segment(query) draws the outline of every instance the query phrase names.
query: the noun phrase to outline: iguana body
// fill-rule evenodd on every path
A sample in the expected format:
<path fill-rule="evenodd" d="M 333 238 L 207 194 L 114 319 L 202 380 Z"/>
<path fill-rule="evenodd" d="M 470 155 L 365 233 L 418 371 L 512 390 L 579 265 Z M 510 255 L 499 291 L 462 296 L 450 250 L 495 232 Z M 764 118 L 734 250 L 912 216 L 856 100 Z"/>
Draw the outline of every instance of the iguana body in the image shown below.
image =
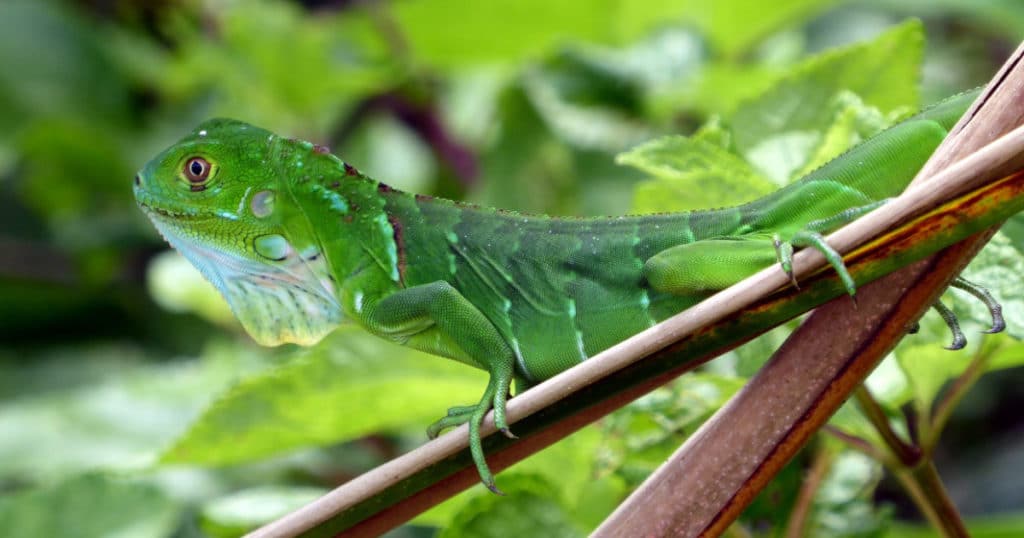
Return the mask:
<path fill-rule="evenodd" d="M 348 317 L 382 337 L 487 370 L 491 379 L 479 404 L 456 408 L 429 429 L 433 436 L 444 427 L 470 421 L 470 445 L 485 485 L 495 487 L 482 453 L 479 427 L 484 414 L 493 407 L 497 426 L 508 435 L 504 417 L 505 402 L 513 377 L 528 385 L 550 377 L 763 268 L 781 259 L 785 267 L 793 246 L 812 246 L 830 252 L 819 236 L 903 190 L 972 99 L 966 95 L 900 123 L 790 186 L 739 207 L 694 212 L 607 218 L 558 218 L 514 213 L 401 192 L 365 176 L 318 145 L 284 138 L 234 120 L 211 120 L 147 164 L 136 178 L 135 196 L 164 236 L 219 288 L 248 332 L 261 344 L 314 343 Z M 848 280 L 841 258 L 831 253 L 832 265 Z"/>

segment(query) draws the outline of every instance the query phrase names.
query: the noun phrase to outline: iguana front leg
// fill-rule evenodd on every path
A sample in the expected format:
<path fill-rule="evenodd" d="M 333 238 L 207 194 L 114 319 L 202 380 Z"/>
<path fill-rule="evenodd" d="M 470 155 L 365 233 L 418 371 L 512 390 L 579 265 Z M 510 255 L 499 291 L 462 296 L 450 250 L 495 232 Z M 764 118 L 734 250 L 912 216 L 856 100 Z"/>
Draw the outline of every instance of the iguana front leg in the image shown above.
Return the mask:
<path fill-rule="evenodd" d="M 500 494 L 484 456 L 480 431 L 484 416 L 493 406 L 495 426 L 507 436 L 512 437 L 505 418 L 505 408 L 514 369 L 514 356 L 512 350 L 489 320 L 455 288 L 443 280 L 399 290 L 378 301 L 360 305 L 362 320 L 371 331 L 394 340 L 405 340 L 431 328 L 438 330 L 481 368 L 489 372 L 490 378 L 481 400 L 475 405 L 454 407 L 443 417 L 428 428 L 428 435 L 434 437 L 446 427 L 469 423 L 469 445 L 474 462 L 485 486 L 492 491 Z"/>

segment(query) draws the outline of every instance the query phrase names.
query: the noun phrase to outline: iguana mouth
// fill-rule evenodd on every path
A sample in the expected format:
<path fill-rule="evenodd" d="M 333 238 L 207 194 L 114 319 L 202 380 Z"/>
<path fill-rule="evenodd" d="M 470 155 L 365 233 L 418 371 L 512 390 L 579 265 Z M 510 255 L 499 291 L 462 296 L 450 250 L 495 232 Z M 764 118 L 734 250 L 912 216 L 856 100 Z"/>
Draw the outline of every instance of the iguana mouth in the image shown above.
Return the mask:
<path fill-rule="evenodd" d="M 151 216 L 155 216 L 165 219 L 178 221 L 182 220 L 195 221 L 208 219 L 214 215 L 193 209 L 176 210 L 149 204 L 145 200 L 145 193 L 136 193 L 136 199 L 138 204 L 145 214 Z"/>

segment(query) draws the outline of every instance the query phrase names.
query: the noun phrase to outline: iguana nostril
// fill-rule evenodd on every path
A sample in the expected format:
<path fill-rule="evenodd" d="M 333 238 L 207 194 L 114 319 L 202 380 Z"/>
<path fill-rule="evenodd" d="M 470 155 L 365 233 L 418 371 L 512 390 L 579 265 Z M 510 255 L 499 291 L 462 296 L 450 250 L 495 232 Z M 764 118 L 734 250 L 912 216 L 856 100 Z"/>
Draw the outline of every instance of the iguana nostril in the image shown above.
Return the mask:
<path fill-rule="evenodd" d="M 134 177 L 134 182 L 135 186 L 140 186 L 141 184 L 141 179 L 139 174 L 136 174 Z"/>

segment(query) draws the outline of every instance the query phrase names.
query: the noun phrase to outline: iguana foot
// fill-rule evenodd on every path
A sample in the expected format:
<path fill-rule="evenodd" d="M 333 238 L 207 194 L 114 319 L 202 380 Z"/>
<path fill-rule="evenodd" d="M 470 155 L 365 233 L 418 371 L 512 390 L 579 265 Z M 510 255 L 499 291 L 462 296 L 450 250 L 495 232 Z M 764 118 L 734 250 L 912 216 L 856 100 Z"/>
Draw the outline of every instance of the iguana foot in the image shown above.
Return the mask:
<path fill-rule="evenodd" d="M 841 255 L 829 245 L 822 234 L 832 231 L 887 203 L 891 198 L 886 199 L 870 202 L 864 205 L 850 208 L 830 217 L 809 222 L 803 230 L 799 231 L 787 242 L 781 241 L 777 236 L 775 240 L 776 250 L 783 268 L 794 282 L 791 266 L 792 251 L 794 247 L 811 247 L 820 252 L 837 273 L 851 299 L 856 295 L 856 284 L 847 269 Z"/>
<path fill-rule="evenodd" d="M 951 286 L 965 291 L 977 298 L 985 304 L 989 311 L 992 319 L 992 326 L 984 332 L 990 334 L 1002 332 L 1006 327 L 1005 321 L 1002 315 L 1002 308 L 1000 304 L 991 294 L 987 289 L 958 276 L 951 282 Z"/>
<path fill-rule="evenodd" d="M 992 320 L 990 328 L 984 332 L 988 334 L 1001 332 L 1007 328 L 1002 313 L 1002 308 L 998 301 L 994 298 L 988 290 L 961 277 L 956 277 L 949 286 L 964 290 L 984 303 L 988 309 Z M 945 349 L 958 350 L 966 346 L 967 341 L 961 329 L 956 315 L 940 301 L 936 301 L 932 306 L 942 318 L 951 332 L 953 337 L 951 344 Z M 911 334 L 918 332 L 919 324 L 915 323 L 907 332 Z"/>
<path fill-rule="evenodd" d="M 515 439 L 506 422 L 505 410 L 511 379 L 510 375 L 504 375 L 493 372 L 487 387 L 480 401 L 477 405 L 451 407 L 445 416 L 431 424 L 426 431 L 429 438 L 434 439 L 446 428 L 468 423 L 469 427 L 469 446 L 472 458 L 485 487 L 495 494 L 504 495 L 496 486 L 495 479 L 486 462 L 482 445 L 481 427 L 484 418 L 489 410 L 494 409 L 494 419 L 496 428 L 508 438 Z"/>
<path fill-rule="evenodd" d="M 792 243 L 782 240 L 778 234 L 774 234 L 772 238 L 773 246 L 775 250 L 777 262 L 789 278 L 791 283 L 795 289 L 799 290 L 799 285 L 792 271 L 792 258 L 794 250 Z"/>
<path fill-rule="evenodd" d="M 790 242 L 792 246 L 799 247 L 809 247 L 813 248 L 822 254 L 830 265 L 837 273 L 845 289 L 849 296 L 853 297 L 856 292 L 856 284 L 846 267 L 841 255 L 829 245 L 825 239 L 820 233 L 812 231 L 801 231 L 796 233 Z"/>
<path fill-rule="evenodd" d="M 446 415 L 428 426 L 427 431 L 427 436 L 431 439 L 437 438 L 443 430 L 463 424 L 469 421 L 473 413 L 476 409 L 476 406 L 457 406 L 449 409 Z"/>

